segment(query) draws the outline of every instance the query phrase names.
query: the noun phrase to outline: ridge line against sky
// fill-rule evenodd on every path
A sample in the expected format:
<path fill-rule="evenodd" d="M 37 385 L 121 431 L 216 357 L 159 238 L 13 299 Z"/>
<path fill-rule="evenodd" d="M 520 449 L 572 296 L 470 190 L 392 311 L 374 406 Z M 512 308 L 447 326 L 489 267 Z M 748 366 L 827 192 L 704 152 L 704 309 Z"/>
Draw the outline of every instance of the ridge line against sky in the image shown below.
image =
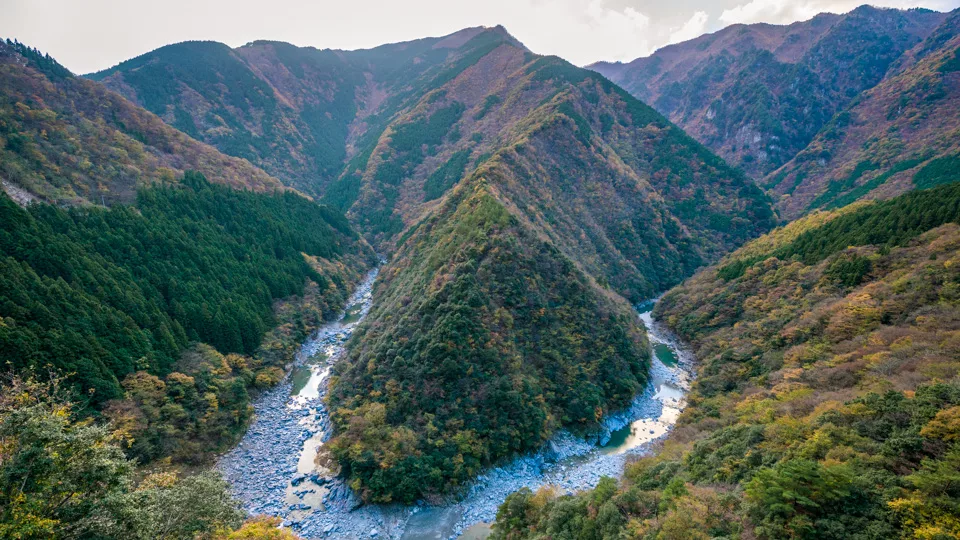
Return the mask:
<path fill-rule="evenodd" d="M 48 53 L 77 74 L 101 70 L 167 44 L 190 40 L 214 40 L 236 47 L 262 38 L 324 49 L 357 49 L 426 37 L 447 35 L 465 27 L 502 25 L 535 53 L 558 55 L 580 66 L 599 61 L 627 61 L 650 54 L 666 45 L 682 42 L 733 24 L 762 22 L 784 24 L 809 19 L 821 12 L 844 13 L 862 4 L 864 0 L 674 0 L 668 3 L 649 0 L 487 0 L 482 2 L 458 0 L 371 0 L 333 1 L 273 0 L 266 4 L 256 0 L 167 0 L 161 3 L 138 0 L 0 0 L 0 36 L 17 40 Z M 878 0 L 869 3 L 881 7 L 913 8 L 918 6 L 945 12 L 960 7 L 960 0 Z"/>

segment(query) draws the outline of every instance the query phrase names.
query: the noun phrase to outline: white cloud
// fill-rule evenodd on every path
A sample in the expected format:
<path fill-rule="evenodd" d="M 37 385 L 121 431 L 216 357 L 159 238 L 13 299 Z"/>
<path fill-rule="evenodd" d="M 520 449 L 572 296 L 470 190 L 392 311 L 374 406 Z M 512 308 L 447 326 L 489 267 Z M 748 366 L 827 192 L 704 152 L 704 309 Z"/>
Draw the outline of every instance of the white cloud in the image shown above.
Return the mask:
<path fill-rule="evenodd" d="M 788 24 L 796 21 L 809 19 L 822 12 L 845 13 L 865 3 L 864 0 L 752 0 L 747 3 L 738 5 L 722 12 L 718 20 L 725 24 L 734 24 L 741 23 L 748 24 L 762 22 L 777 24 Z M 869 3 L 878 7 L 910 8 L 923 7 L 945 11 L 957 7 L 957 2 L 953 0 L 874 0 Z"/>
<path fill-rule="evenodd" d="M 797 2 L 789 0 L 752 0 L 751 2 L 723 11 L 719 18 L 721 22 L 728 24 L 764 22 L 778 23 L 790 20 L 800 20 L 807 19 L 816 14 L 815 10 L 811 11 L 808 3 Z"/>
<path fill-rule="evenodd" d="M 619 8 L 610 7 L 605 0 L 556 0 L 548 2 L 541 0 L 500 0 L 492 5 L 488 2 L 487 7 L 494 7 L 497 12 L 497 20 L 534 52 L 558 55 L 578 65 L 583 65 L 601 58 L 628 60 L 653 52 L 649 44 L 651 20 L 647 15 L 630 6 Z"/>
<path fill-rule="evenodd" d="M 671 33 L 669 37 L 668 44 L 674 44 L 693 39 L 703 34 L 706 30 L 708 19 L 708 14 L 703 11 L 696 11 L 693 15 L 685 24 Z"/>

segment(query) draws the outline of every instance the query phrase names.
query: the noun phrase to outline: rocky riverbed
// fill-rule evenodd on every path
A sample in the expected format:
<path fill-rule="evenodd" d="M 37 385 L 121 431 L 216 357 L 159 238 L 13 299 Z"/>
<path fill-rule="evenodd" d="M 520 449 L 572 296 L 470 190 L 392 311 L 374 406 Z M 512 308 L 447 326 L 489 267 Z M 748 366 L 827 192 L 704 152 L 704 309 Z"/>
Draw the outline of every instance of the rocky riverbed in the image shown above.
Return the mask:
<path fill-rule="evenodd" d="M 683 399 L 689 387 L 694 358 L 669 331 L 651 319 L 649 311 L 640 313 L 653 347 L 659 343 L 674 354 L 665 362 L 653 355 L 649 383 L 629 409 L 607 417 L 597 432 L 586 439 L 561 431 L 538 453 L 518 458 L 483 473 L 459 499 L 442 505 L 390 506 L 363 505 L 342 480 L 316 463 L 317 452 L 330 434 L 330 420 L 323 402 L 330 366 L 342 357 L 346 340 L 370 309 L 372 286 L 377 274 L 373 270 L 357 288 L 341 321 L 327 325 L 305 342 L 295 364 L 294 376 L 261 397 L 255 405 L 256 419 L 240 444 L 221 459 L 218 466 L 249 513 L 279 516 L 304 538 L 387 538 L 416 540 L 456 538 L 467 530 L 469 538 L 482 538 L 487 534 L 484 524 L 494 520 L 498 505 L 514 490 L 552 485 L 568 493 L 591 488 L 604 476 L 619 477 L 628 458 L 649 451 L 650 444 L 668 433 L 685 404 Z"/>

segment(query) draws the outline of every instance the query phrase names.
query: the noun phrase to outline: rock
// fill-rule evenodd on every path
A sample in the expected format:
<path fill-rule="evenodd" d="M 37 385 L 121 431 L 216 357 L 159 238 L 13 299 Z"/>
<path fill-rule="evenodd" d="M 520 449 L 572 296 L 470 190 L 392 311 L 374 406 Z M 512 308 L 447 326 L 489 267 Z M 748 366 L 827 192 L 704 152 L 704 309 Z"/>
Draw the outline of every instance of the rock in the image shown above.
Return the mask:
<path fill-rule="evenodd" d="M 378 536 L 378 530 L 374 528 L 370 531 L 369 536 L 372 538 L 374 538 Z"/>

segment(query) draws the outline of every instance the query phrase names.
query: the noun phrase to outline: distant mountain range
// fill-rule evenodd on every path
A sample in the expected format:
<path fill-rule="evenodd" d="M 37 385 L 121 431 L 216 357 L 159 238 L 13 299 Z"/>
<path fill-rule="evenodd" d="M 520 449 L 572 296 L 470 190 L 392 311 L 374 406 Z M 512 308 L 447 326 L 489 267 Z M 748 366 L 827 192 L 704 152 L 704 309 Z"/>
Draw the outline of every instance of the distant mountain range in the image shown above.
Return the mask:
<path fill-rule="evenodd" d="M 534 56 L 502 28 L 469 28 L 448 36 L 385 46 L 366 51 L 321 51 L 278 43 L 258 42 L 233 50 L 216 43 L 186 43 L 168 46 L 92 76 L 166 118 L 169 122 L 231 154 L 247 158 L 292 185 L 346 211 L 367 237 L 388 250 L 398 235 L 427 216 L 449 189 L 482 165 L 512 179 L 514 204 L 526 212 L 538 201 L 538 211 L 580 212 L 552 223 L 536 213 L 525 217 L 549 231 L 560 247 L 604 279 L 629 283 L 630 296 L 648 294 L 669 282 L 657 276 L 681 276 L 736 243 L 739 235 L 761 230 L 767 217 L 761 195 L 744 179 L 652 111 L 603 80 L 555 58 Z M 536 147 L 522 142 L 541 132 L 543 124 L 577 137 L 580 145 Z M 556 182 L 522 182 L 523 176 L 588 181 L 594 190 L 610 186 L 612 198 L 587 191 L 580 195 Z M 570 85 L 593 85 L 593 90 L 570 94 Z M 630 235 L 630 249 L 609 238 Z M 618 201 L 621 221 L 616 223 L 609 207 Z M 648 262 L 683 261 L 678 269 Z M 326 151 L 319 150 L 317 133 L 327 137 Z M 586 151 L 577 162 L 568 158 L 582 147 Z M 629 109 L 632 119 L 627 121 L 616 107 Z M 715 230 L 717 235 L 695 235 L 696 230 Z M 538 189 L 564 193 L 537 194 Z M 610 103 L 597 101 L 608 94 Z"/>
<path fill-rule="evenodd" d="M 439 68 L 450 55 L 483 29 L 467 29 L 445 38 L 431 38 L 358 51 L 338 51 L 301 48 L 282 42 L 257 41 L 234 50 L 217 42 L 187 42 L 166 46 L 89 76 L 163 118 L 168 124 L 231 155 L 244 158 L 309 194 L 322 194 L 327 186 L 338 178 L 348 160 L 356 155 L 365 135 L 378 136 L 389 119 L 426 89 L 433 77 L 444 77 Z"/>
<path fill-rule="evenodd" d="M 831 207 L 866 196 L 889 196 L 911 188 L 909 180 L 923 163 L 958 151 L 956 132 L 956 79 L 949 65 L 943 71 L 938 67 L 956 55 L 957 12 L 946 14 L 921 9 L 897 10 L 864 6 L 843 15 L 821 14 L 811 20 L 784 26 L 762 24 L 730 26 L 718 32 L 661 49 L 652 55 L 626 64 L 601 62 L 589 66 L 648 103 L 731 163 L 742 168 L 763 187 L 772 189 L 783 216 L 794 218 L 814 208 Z M 868 141 L 874 129 L 888 130 L 886 126 L 905 128 L 899 135 L 882 134 L 883 146 Z M 928 149 L 929 155 L 916 154 L 918 146 Z M 860 163 L 870 171 L 856 171 Z"/>
<path fill-rule="evenodd" d="M 783 216 L 792 218 L 818 208 L 837 208 L 863 198 L 886 198 L 914 188 L 927 188 L 953 180 L 960 169 L 960 30 L 960 11 L 956 11 L 925 40 L 901 56 L 880 83 L 859 95 L 827 124 L 808 146 L 780 169 L 767 176 L 761 183 L 777 197 Z"/>

